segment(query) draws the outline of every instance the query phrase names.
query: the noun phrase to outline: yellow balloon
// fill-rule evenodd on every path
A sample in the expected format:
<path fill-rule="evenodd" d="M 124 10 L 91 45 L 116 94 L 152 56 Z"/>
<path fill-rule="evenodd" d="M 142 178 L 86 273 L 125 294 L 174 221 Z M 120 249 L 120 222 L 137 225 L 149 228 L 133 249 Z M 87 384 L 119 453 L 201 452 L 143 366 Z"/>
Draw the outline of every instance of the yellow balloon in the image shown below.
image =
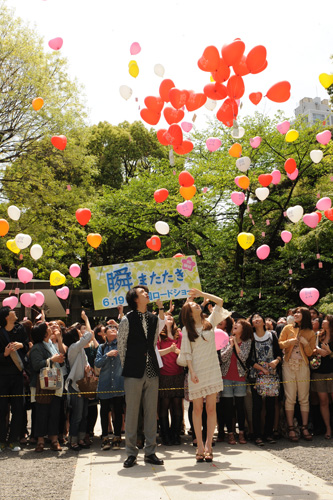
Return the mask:
<path fill-rule="evenodd" d="M 212 75 L 210 77 L 210 82 L 215 83 L 215 81 Z"/>
<path fill-rule="evenodd" d="M 9 250 L 16 254 L 18 254 L 20 251 L 16 244 L 15 239 L 10 239 L 12 240 L 7 240 L 6 245 Z"/>
<path fill-rule="evenodd" d="M 323 73 L 319 75 L 319 80 L 322 85 L 325 89 L 329 88 L 333 83 L 333 75 L 329 75 L 325 73 Z"/>
<path fill-rule="evenodd" d="M 298 131 L 297 131 L 293 129 L 288 131 L 285 137 L 286 142 L 293 142 L 298 139 L 299 135 Z"/>
<path fill-rule="evenodd" d="M 139 68 L 136 62 L 134 61 L 129 64 L 129 73 L 132 77 L 136 78 L 138 76 L 139 72 Z"/>
<path fill-rule="evenodd" d="M 243 232 L 238 235 L 237 240 L 240 246 L 245 250 L 251 247 L 255 240 L 255 238 L 253 234 L 251 233 L 247 233 Z"/>
<path fill-rule="evenodd" d="M 50 282 L 51 286 L 58 286 L 64 284 L 66 281 L 66 277 L 61 273 L 57 270 L 55 270 L 51 272 L 50 277 Z"/>
<path fill-rule="evenodd" d="M 180 186 L 180 193 L 182 197 L 186 200 L 191 200 L 195 194 L 196 192 L 196 187 L 193 185 L 189 187 Z"/>

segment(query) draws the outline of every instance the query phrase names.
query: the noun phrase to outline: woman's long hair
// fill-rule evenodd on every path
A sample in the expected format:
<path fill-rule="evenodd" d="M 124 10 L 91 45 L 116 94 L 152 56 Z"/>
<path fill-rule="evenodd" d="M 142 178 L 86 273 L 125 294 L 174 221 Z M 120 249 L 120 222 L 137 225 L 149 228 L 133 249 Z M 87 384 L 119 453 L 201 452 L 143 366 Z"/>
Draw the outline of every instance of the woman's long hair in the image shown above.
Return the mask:
<path fill-rule="evenodd" d="M 242 325 L 242 333 L 240 337 L 240 338 L 242 341 L 246 341 L 250 339 L 253 340 L 253 328 L 250 322 L 246 320 L 242 319 L 240 319 L 236 321 Z"/>
<path fill-rule="evenodd" d="M 189 303 L 186 303 L 182 308 L 181 313 L 182 323 L 186 328 L 188 333 L 188 337 L 191 342 L 195 341 L 199 336 L 197 332 L 196 333 L 195 322 L 193 316 L 191 307 Z M 211 330 L 213 326 L 205 318 L 202 311 L 201 314 L 202 327 L 204 331 Z"/>
<path fill-rule="evenodd" d="M 302 318 L 301 322 L 299 326 L 300 330 L 308 329 L 312 330 L 312 326 L 311 315 L 309 309 L 305 307 L 298 307 L 295 312 L 299 312 L 302 314 Z M 296 326 L 298 326 L 297 323 Z"/>
<path fill-rule="evenodd" d="M 179 337 L 179 330 L 177 326 L 173 317 L 172 316 L 173 322 L 171 332 L 174 339 L 175 340 L 177 340 Z M 160 333 L 161 340 L 165 340 L 169 337 L 168 336 L 167 326 L 165 325 Z M 172 315 L 168 315 L 166 316 L 170 316 Z"/>
<path fill-rule="evenodd" d="M 325 320 L 327 320 L 329 324 L 329 330 L 330 336 L 329 343 L 332 343 L 333 341 L 333 315 L 329 314 L 327 314 L 324 319 Z M 324 329 L 320 330 L 320 337 L 319 335 L 320 341 L 321 341 L 325 339 L 326 333 Z"/>

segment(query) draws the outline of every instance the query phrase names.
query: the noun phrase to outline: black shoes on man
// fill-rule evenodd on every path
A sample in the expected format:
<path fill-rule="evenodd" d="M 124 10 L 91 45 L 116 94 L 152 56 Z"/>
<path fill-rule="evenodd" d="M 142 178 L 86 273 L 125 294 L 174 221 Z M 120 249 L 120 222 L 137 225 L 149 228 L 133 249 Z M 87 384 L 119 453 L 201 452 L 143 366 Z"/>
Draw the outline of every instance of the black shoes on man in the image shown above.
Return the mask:
<path fill-rule="evenodd" d="M 155 453 L 144 457 L 144 461 L 147 463 L 154 465 L 164 465 L 164 461 L 163 460 L 158 458 Z M 125 461 L 123 465 L 124 468 L 129 468 L 134 466 L 137 462 L 136 456 L 130 455 Z"/>

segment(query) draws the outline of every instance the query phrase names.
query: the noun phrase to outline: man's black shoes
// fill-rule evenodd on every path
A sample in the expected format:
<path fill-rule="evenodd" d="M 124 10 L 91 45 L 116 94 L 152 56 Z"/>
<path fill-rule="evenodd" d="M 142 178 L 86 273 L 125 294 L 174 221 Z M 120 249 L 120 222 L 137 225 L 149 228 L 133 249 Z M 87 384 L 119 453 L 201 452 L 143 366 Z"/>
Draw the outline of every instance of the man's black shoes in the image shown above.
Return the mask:
<path fill-rule="evenodd" d="M 125 461 L 123 465 L 124 468 L 129 468 L 135 466 L 137 462 L 136 456 L 131 456 L 133 455 L 129 456 L 128 457 Z"/>
<path fill-rule="evenodd" d="M 145 462 L 148 463 L 155 465 L 164 465 L 164 461 L 156 456 L 156 454 L 150 454 L 152 455 L 145 456 L 144 459 Z M 131 458 L 130 456 L 129 458 Z"/>

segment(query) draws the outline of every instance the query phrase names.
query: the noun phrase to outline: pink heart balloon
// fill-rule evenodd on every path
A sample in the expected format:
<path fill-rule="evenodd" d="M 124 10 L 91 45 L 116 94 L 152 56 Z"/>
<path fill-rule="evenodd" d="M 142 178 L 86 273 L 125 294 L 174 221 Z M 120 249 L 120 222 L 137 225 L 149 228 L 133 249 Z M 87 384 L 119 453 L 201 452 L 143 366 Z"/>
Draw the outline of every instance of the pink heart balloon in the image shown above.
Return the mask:
<path fill-rule="evenodd" d="M 308 226 L 312 228 L 314 228 L 318 225 L 319 221 L 319 217 L 317 213 L 315 211 L 314 213 L 308 214 L 304 214 L 303 218 L 303 222 Z"/>
<path fill-rule="evenodd" d="M 216 350 L 220 350 L 226 346 L 229 342 L 229 335 L 224 331 L 220 329 L 215 328 L 214 332 L 215 338 L 215 340 Z"/>
<path fill-rule="evenodd" d="M 250 138 L 250 143 L 251 147 L 255 149 L 256 148 L 260 145 L 262 140 L 261 137 L 257 136 L 255 137 L 251 139 Z"/>
<path fill-rule="evenodd" d="M 193 205 L 192 201 L 188 200 L 184 202 L 177 205 L 177 209 L 178 213 L 186 217 L 190 217 L 193 211 Z"/>
<path fill-rule="evenodd" d="M 234 203 L 239 206 L 240 205 L 244 202 L 245 198 L 245 194 L 242 192 L 233 192 L 231 195 L 231 199 L 233 202 Z"/>
<path fill-rule="evenodd" d="M 316 135 L 316 138 L 318 142 L 326 146 L 331 139 L 331 135 L 332 137 L 331 131 L 327 130 L 324 131 Z"/>
<path fill-rule="evenodd" d="M 66 300 L 68 298 L 69 292 L 69 288 L 66 286 L 65 286 L 61 288 L 56 290 L 56 295 L 60 298 L 64 300 Z"/>
<path fill-rule="evenodd" d="M 20 297 L 20 301 L 23 306 L 30 308 L 36 303 L 36 298 L 35 294 L 31 293 L 23 293 Z"/>
<path fill-rule="evenodd" d="M 327 210 L 331 208 L 331 203 L 332 205 L 331 199 L 328 197 L 324 197 L 317 201 L 316 207 L 317 209 L 322 211 Z"/>
<path fill-rule="evenodd" d="M 273 170 L 271 173 L 273 180 L 272 178 L 272 183 L 276 185 L 277 184 L 280 182 L 281 178 L 281 172 L 278 170 Z"/>
<path fill-rule="evenodd" d="M 181 128 L 187 133 L 191 131 L 193 126 L 193 124 L 189 122 L 182 122 L 181 124 Z"/>
<path fill-rule="evenodd" d="M 81 269 L 79 265 L 77 264 L 72 264 L 69 268 L 69 272 L 71 276 L 75 278 L 79 276 L 81 271 Z"/>
<path fill-rule="evenodd" d="M 131 55 L 135 55 L 139 53 L 140 53 L 141 49 L 141 47 L 139 43 L 137 42 L 133 42 L 130 47 L 130 53 Z"/>
<path fill-rule="evenodd" d="M 222 143 L 222 142 L 220 139 L 211 137 L 206 140 L 206 144 L 207 148 L 210 152 L 214 152 L 221 147 Z"/>
<path fill-rule="evenodd" d="M 51 39 L 48 43 L 49 47 L 54 50 L 60 50 L 63 44 L 63 39 L 60 37 L 56 37 L 58 38 Z"/>
<path fill-rule="evenodd" d="M 33 278 L 33 272 L 28 269 L 24 267 L 23 267 L 19 269 L 17 275 L 18 275 L 18 279 L 23 283 L 27 283 L 31 281 Z"/>
<path fill-rule="evenodd" d="M 204 192 L 202 193 L 206 193 L 208 191 L 208 187 L 204 187 L 202 191 Z"/>
<path fill-rule="evenodd" d="M 298 176 L 299 172 L 297 167 L 291 174 L 287 173 L 288 178 L 291 180 L 295 180 Z"/>
<path fill-rule="evenodd" d="M 315 288 L 304 288 L 300 291 L 299 295 L 301 299 L 307 306 L 311 306 L 315 304 L 318 300 L 320 295 L 318 290 Z"/>
<path fill-rule="evenodd" d="M 286 231 L 286 230 L 281 232 L 281 237 L 283 241 L 283 242 L 288 243 L 290 240 L 291 242 L 292 237 L 292 233 L 290 231 Z"/>
<path fill-rule="evenodd" d="M 290 122 L 286 120 L 278 124 L 277 125 L 277 130 L 282 134 L 286 134 L 290 128 Z"/>
<path fill-rule="evenodd" d="M 236 176 L 234 180 L 236 184 L 240 189 L 241 187 L 239 184 L 239 180 L 240 176 Z"/>
<path fill-rule="evenodd" d="M 13 309 L 17 306 L 18 302 L 18 298 L 15 296 L 10 296 L 12 297 L 8 297 L 3 300 L 2 305 L 3 307 L 8 306 L 12 309 Z"/>
<path fill-rule="evenodd" d="M 257 248 L 256 253 L 258 257 L 260 260 L 264 260 L 269 256 L 270 252 L 270 248 L 269 246 L 265 244 Z"/>
<path fill-rule="evenodd" d="M 1 280 L 0 281 L 0 292 L 4 290 L 6 286 L 6 285 L 5 281 Z"/>
<path fill-rule="evenodd" d="M 36 298 L 35 304 L 37 307 L 41 307 L 43 304 L 45 300 L 44 294 L 42 292 L 38 291 L 34 293 Z"/>

